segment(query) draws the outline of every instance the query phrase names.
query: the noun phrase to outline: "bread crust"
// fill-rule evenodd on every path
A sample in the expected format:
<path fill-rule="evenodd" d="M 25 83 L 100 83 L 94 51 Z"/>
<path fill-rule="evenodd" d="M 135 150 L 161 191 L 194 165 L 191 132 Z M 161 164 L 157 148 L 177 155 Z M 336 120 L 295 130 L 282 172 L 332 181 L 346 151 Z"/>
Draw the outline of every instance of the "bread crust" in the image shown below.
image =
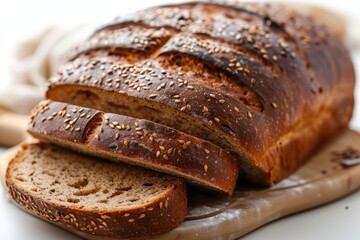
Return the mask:
<path fill-rule="evenodd" d="M 146 120 L 133 118 L 116 114 L 112 114 L 59 102 L 43 101 L 32 111 L 28 131 L 35 137 L 68 147 L 84 153 L 97 156 L 118 162 L 123 162 L 138 165 L 185 178 L 195 184 L 230 196 L 235 188 L 239 167 L 237 161 L 230 153 L 206 141 L 188 135 L 171 128 Z"/>
<path fill-rule="evenodd" d="M 323 142 L 336 136 L 338 132 L 347 127 L 352 115 L 354 100 L 353 94 L 355 75 L 350 57 L 343 44 L 320 24 L 309 18 L 276 4 L 231 3 L 225 2 L 212 3 L 198 2 L 156 7 L 118 18 L 99 29 L 89 41 L 98 38 L 98 34 L 104 34 L 105 39 L 110 39 L 113 31 L 131 26 L 158 30 L 164 28 L 167 32 L 166 37 L 160 37 L 154 51 L 130 41 L 117 42 L 111 41 L 103 45 L 97 43 L 86 49 L 80 47 L 71 54 L 67 64 L 51 80 L 47 95 L 50 99 L 88 106 L 89 102 L 74 99 L 78 90 L 102 96 L 103 104 L 94 106 L 106 111 L 108 100 L 119 98 L 137 101 L 139 106 L 145 104 L 161 112 L 170 112 L 177 118 L 183 118 L 199 127 L 207 126 L 200 130 L 192 129 L 189 133 L 208 140 L 237 154 L 242 170 L 251 181 L 264 184 L 272 184 L 287 176 L 304 163 L 309 155 L 314 153 Z M 175 127 L 174 123 L 160 115 L 155 121 Z M 138 39 L 131 37 L 134 41 L 147 42 L 139 35 Z M 183 131 L 187 130 L 184 124 L 177 127 Z M 135 117 L 141 117 L 147 114 L 140 113 Z M 329 129 L 325 128 L 324 123 L 329 123 Z M 119 106 L 118 113 L 125 111 Z M 72 93 L 73 98 L 66 97 Z"/>
<path fill-rule="evenodd" d="M 187 205 L 185 182 L 181 179 L 169 177 L 169 181 L 173 182 L 170 187 L 164 190 L 162 194 L 145 205 L 116 211 L 106 210 L 91 210 L 83 209 L 61 205 L 46 199 L 37 197 L 32 194 L 29 189 L 25 189 L 18 185 L 12 175 L 14 168 L 21 167 L 21 159 L 26 148 L 36 147 L 49 148 L 48 144 L 36 144 L 24 145 L 23 147 L 9 164 L 6 174 L 6 184 L 8 192 L 13 200 L 23 209 L 32 214 L 40 218 L 82 237 L 87 236 L 91 239 L 96 239 L 88 236 L 95 236 L 99 239 L 141 239 L 147 236 L 151 236 L 168 231 L 178 226 L 185 218 Z M 78 155 L 74 153 L 74 156 Z"/>

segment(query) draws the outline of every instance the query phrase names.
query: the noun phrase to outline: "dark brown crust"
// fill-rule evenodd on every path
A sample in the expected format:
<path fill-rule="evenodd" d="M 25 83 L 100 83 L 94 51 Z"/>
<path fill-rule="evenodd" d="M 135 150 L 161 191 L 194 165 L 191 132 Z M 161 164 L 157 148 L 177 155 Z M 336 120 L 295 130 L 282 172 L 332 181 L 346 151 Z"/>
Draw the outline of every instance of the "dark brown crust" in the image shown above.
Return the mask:
<path fill-rule="evenodd" d="M 198 185 L 212 190 L 231 195 L 235 187 L 239 168 L 236 159 L 228 152 L 206 141 L 187 135 L 176 130 L 147 120 L 133 118 L 120 115 L 107 113 L 58 102 L 43 101 L 33 110 L 28 130 L 33 136 L 89 154 L 110 159 L 110 160 L 131 163 L 185 178 Z"/>
<path fill-rule="evenodd" d="M 174 183 L 168 189 L 164 190 L 162 196 L 145 205 L 123 211 L 109 211 L 78 209 L 62 206 L 46 200 L 35 197 L 27 190 L 16 185 L 16 181 L 11 178 L 11 171 L 17 167 L 21 167 L 20 158 L 24 150 L 20 150 L 16 156 L 9 164 L 6 174 L 6 181 L 7 189 L 11 197 L 20 207 L 34 215 L 63 228 L 80 236 L 85 236 L 82 234 L 88 234 L 111 239 L 126 239 L 141 238 L 147 236 L 151 236 L 168 231 L 176 227 L 185 219 L 187 203 L 186 198 L 186 188 L 184 180 L 172 178 Z M 23 147 L 32 147 L 26 145 Z"/>
<path fill-rule="evenodd" d="M 222 141 L 213 142 L 234 152 L 239 156 L 242 166 L 249 179 L 255 182 L 271 184 L 280 180 L 290 174 L 306 160 L 324 141 L 332 138 L 342 129 L 346 128 L 351 117 L 354 103 L 353 91 L 355 78 L 354 71 L 349 55 L 342 43 L 322 26 L 311 19 L 299 15 L 276 4 L 230 3 L 195 3 L 156 7 L 120 18 L 98 30 L 96 34 L 134 26 L 152 29 L 166 28 L 171 36 L 157 46 L 158 50 L 152 52 L 144 58 L 144 53 L 135 53 L 130 60 L 120 55 L 108 55 L 109 49 L 98 47 L 84 53 L 78 50 L 73 53 L 71 60 L 52 80 L 46 96 L 52 100 L 73 101 L 59 96 L 61 92 L 82 90 L 116 96 L 124 95 L 130 98 L 143 99 L 159 109 L 166 106 L 176 110 L 177 117 L 182 116 L 203 122 L 209 129 L 222 137 Z M 144 72 L 136 73 L 130 82 L 126 83 L 130 74 L 107 74 L 108 69 L 115 68 L 114 73 L 127 67 L 150 68 L 150 79 L 137 78 Z M 180 75 L 181 68 L 176 65 L 178 57 L 192 59 L 204 67 L 194 66 Z M 322 123 L 331 122 L 331 133 Z M 105 81 L 115 77 L 120 81 L 116 83 Z M 122 49 L 135 49 L 130 45 L 122 45 Z M 175 101 L 174 96 L 179 96 L 182 101 Z M 251 97 L 240 92 L 245 89 Z M 206 134 L 195 134 L 206 139 Z M 297 154 L 299 149 L 303 149 L 301 154 Z M 131 82 L 135 79 L 139 80 L 135 83 Z M 92 77 L 86 81 L 86 76 Z M 160 78 L 162 72 L 166 73 Z M 208 110 L 205 114 L 204 107 Z"/>

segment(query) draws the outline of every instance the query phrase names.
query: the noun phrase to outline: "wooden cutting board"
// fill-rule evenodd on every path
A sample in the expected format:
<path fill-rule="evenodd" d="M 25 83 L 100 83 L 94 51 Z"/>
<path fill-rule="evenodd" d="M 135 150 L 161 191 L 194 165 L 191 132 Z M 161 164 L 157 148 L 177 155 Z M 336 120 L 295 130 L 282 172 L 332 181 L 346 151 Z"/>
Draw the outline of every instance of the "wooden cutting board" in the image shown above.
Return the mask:
<path fill-rule="evenodd" d="M 338 156 L 350 148 L 360 151 L 360 133 L 348 130 L 320 151 L 295 173 L 286 179 L 272 187 L 263 189 L 239 182 L 238 187 L 231 198 L 223 198 L 199 192 L 193 189 L 189 191 L 189 210 L 185 221 L 177 228 L 172 231 L 156 237 L 156 239 L 184 239 L 188 240 L 195 239 L 234 239 L 242 236 L 270 222 L 285 216 L 333 201 L 360 188 L 360 165 L 344 168 Z M 0 177 L 3 182 L 7 164 L 16 152 L 16 146 L 0 157 Z"/>

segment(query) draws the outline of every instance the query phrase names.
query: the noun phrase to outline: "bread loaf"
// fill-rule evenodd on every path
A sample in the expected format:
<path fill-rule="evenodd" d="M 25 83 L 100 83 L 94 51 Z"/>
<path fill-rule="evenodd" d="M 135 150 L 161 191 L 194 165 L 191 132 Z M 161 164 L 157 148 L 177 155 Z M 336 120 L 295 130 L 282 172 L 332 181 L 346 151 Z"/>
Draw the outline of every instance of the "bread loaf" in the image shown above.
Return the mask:
<path fill-rule="evenodd" d="M 264 184 L 271 184 L 284 178 L 296 169 L 326 141 L 331 139 L 348 126 L 353 108 L 354 69 L 348 53 L 342 43 L 321 25 L 309 18 L 275 4 L 199 2 L 155 7 L 119 18 L 97 30 L 91 38 L 75 50 L 61 69 L 52 78 L 46 95 L 49 99 L 150 120 L 169 126 L 210 141 L 235 153 L 241 164 L 241 169 L 251 181 Z"/>
<path fill-rule="evenodd" d="M 173 229 L 183 221 L 187 211 L 187 206 L 185 184 L 183 180 L 171 177 L 148 170 L 103 161 L 93 158 L 80 155 L 64 149 L 46 144 L 31 144 L 22 146 L 15 158 L 10 162 L 6 173 L 6 183 L 10 196 L 21 208 L 38 217 L 87 239 L 128 239 L 149 237 Z"/>
<path fill-rule="evenodd" d="M 206 141 L 182 133 L 174 129 L 146 120 L 108 113 L 58 102 L 43 101 L 32 111 L 28 131 L 35 137 L 68 147 L 81 152 L 119 162 L 123 162 L 142 166 L 185 178 L 195 184 L 230 196 L 235 188 L 239 167 L 237 161 L 230 153 Z"/>

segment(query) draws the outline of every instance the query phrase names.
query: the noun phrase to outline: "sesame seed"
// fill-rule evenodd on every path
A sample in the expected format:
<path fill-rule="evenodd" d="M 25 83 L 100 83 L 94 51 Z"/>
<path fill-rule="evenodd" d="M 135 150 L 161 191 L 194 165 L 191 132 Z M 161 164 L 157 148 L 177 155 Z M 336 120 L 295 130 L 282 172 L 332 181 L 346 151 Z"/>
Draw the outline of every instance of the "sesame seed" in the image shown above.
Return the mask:
<path fill-rule="evenodd" d="M 75 128 L 76 133 L 77 132 L 81 131 L 80 130 L 79 126 L 78 128 Z"/>
<path fill-rule="evenodd" d="M 125 213 L 124 216 L 125 217 L 127 217 L 131 215 L 129 213 Z"/>
<path fill-rule="evenodd" d="M 177 140 L 180 144 L 184 144 L 186 142 L 183 140 L 179 139 Z"/>
<path fill-rule="evenodd" d="M 153 209 L 153 207 L 149 207 L 148 209 L 147 207 L 147 211 L 152 211 Z"/>
<path fill-rule="evenodd" d="M 100 138 L 98 134 L 95 134 L 95 139 L 99 141 L 100 141 Z"/>
<path fill-rule="evenodd" d="M 239 113 L 240 112 L 238 108 L 236 107 L 234 107 L 234 110 Z"/>
<path fill-rule="evenodd" d="M 139 219 L 141 219 L 145 217 L 145 214 L 142 213 L 139 217 Z"/>
<path fill-rule="evenodd" d="M 160 150 L 163 151 L 165 150 L 165 147 L 161 146 L 159 146 Z"/>
<path fill-rule="evenodd" d="M 167 199 L 164 204 L 165 208 L 167 208 L 169 204 Z"/>
<path fill-rule="evenodd" d="M 136 131 L 136 133 L 138 136 L 142 136 L 143 134 L 144 133 L 140 131 Z"/>
<path fill-rule="evenodd" d="M 249 118 L 252 118 L 252 114 L 249 110 L 247 113 L 247 114 Z"/>
<path fill-rule="evenodd" d="M 249 37 L 248 35 L 247 40 L 249 43 L 254 43 L 254 39 L 250 36 Z"/>
<path fill-rule="evenodd" d="M 224 99 L 220 99 L 219 102 L 220 104 L 224 104 L 225 102 L 225 100 Z"/>
<path fill-rule="evenodd" d="M 215 122 L 219 123 L 220 121 L 220 119 L 216 117 L 214 117 Z"/>
<path fill-rule="evenodd" d="M 207 155 L 208 154 L 211 152 L 207 149 L 204 149 L 204 151 Z"/>
<path fill-rule="evenodd" d="M 216 96 L 213 94 L 209 94 L 210 97 L 216 99 Z"/>
<path fill-rule="evenodd" d="M 127 146 L 128 146 L 128 141 L 126 140 L 124 140 L 124 145 Z"/>
<path fill-rule="evenodd" d="M 207 107 L 205 106 L 204 105 L 203 110 L 204 112 L 208 112 L 209 111 Z"/>
<path fill-rule="evenodd" d="M 167 155 L 163 155 L 163 157 L 165 160 L 169 160 L 169 159 Z"/>
<path fill-rule="evenodd" d="M 190 85 L 186 87 L 190 90 L 194 90 L 194 87 Z"/>
<path fill-rule="evenodd" d="M 159 204 L 159 208 L 162 209 L 163 207 L 163 202 L 160 202 Z"/>
<path fill-rule="evenodd" d="M 136 221 L 132 218 L 130 219 L 127 220 L 127 221 L 132 223 L 132 222 Z"/>
<path fill-rule="evenodd" d="M 271 103 L 271 105 L 275 110 L 277 108 L 277 104 L 275 103 Z"/>
<path fill-rule="evenodd" d="M 65 130 L 68 130 L 71 126 L 72 125 L 68 124 L 67 125 L 65 128 Z"/>
<path fill-rule="evenodd" d="M 207 172 L 208 170 L 208 165 L 206 164 L 202 167 L 204 167 L 204 171 Z"/>
<path fill-rule="evenodd" d="M 160 155 L 160 151 L 157 151 L 156 153 L 156 157 L 159 157 Z"/>
<path fill-rule="evenodd" d="M 117 132 L 115 136 L 115 139 L 118 140 L 120 136 L 121 135 Z"/>
<path fill-rule="evenodd" d="M 157 94 L 152 94 L 148 96 L 150 97 L 148 98 L 153 99 L 155 98 L 159 95 Z"/>

